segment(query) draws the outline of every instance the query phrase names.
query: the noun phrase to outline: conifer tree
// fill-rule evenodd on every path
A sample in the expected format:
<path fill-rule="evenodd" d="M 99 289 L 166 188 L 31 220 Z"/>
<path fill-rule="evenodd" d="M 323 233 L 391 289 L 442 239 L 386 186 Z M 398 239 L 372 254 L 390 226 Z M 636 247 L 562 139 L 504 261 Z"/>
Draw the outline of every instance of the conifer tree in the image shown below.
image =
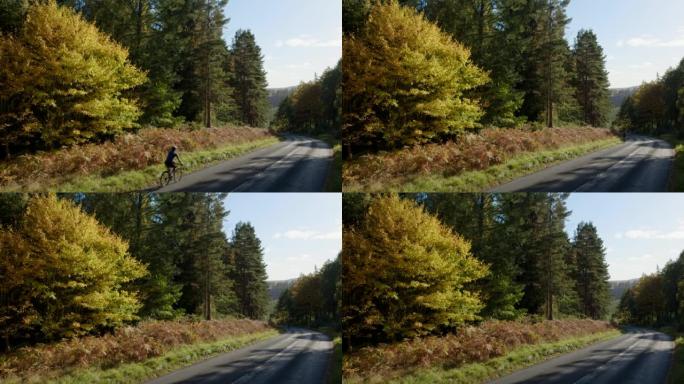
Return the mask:
<path fill-rule="evenodd" d="M 575 96 L 582 110 L 582 121 L 587 124 L 598 127 L 606 124 L 610 107 L 608 74 L 605 68 L 605 58 L 602 47 L 598 43 L 596 35 L 591 31 L 582 30 L 578 32 L 573 51 L 575 70 L 573 82 L 575 89 Z"/>
<path fill-rule="evenodd" d="M 263 250 L 254 228 L 250 223 L 241 223 L 236 225 L 230 241 L 230 254 L 232 269 L 231 277 L 234 283 L 234 289 L 237 296 L 237 307 L 242 315 L 255 319 L 261 319 L 266 315 L 268 302 L 265 265 L 263 261 Z"/>
<path fill-rule="evenodd" d="M 610 297 L 608 281 L 609 277 L 605 257 L 605 250 L 603 246 L 603 242 L 598 235 L 596 227 L 590 223 L 580 223 L 577 228 L 572 246 L 576 264 L 576 269 L 573 275 L 576 290 L 579 297 L 579 304 L 581 311 L 585 316 L 597 319 L 603 318 L 607 313 Z"/>
<path fill-rule="evenodd" d="M 251 126 L 262 127 L 267 123 L 268 104 L 267 99 L 267 85 L 266 74 L 263 67 L 263 58 L 260 47 L 256 43 L 255 37 L 250 30 L 238 30 L 231 46 L 231 57 L 232 61 L 234 98 L 237 105 L 238 119 L 243 123 Z"/>

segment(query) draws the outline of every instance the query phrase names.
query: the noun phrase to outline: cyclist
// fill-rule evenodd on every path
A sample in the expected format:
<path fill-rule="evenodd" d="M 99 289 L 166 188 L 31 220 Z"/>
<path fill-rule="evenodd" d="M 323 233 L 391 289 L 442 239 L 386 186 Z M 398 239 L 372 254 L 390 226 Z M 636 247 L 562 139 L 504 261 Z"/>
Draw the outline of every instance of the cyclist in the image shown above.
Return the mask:
<path fill-rule="evenodd" d="M 165 161 L 165 165 L 167 169 L 172 177 L 175 177 L 175 173 L 176 169 L 175 159 L 178 159 L 178 161 L 182 166 L 183 164 L 178 154 L 176 152 L 177 148 L 174 144 L 170 150 L 167 155 L 167 157 Z"/>

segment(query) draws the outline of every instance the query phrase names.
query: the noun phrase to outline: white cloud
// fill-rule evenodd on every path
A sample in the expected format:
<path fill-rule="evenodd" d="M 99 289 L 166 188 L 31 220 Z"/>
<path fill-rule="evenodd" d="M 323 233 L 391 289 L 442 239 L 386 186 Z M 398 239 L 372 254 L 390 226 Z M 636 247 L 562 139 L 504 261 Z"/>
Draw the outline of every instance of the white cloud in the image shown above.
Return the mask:
<path fill-rule="evenodd" d="M 276 42 L 276 47 L 282 47 L 286 46 L 295 48 L 300 47 L 341 47 L 342 43 L 341 38 L 339 39 L 323 40 L 306 35 L 300 35 L 300 36 L 288 39 L 284 41 L 280 40 Z"/>
<path fill-rule="evenodd" d="M 633 37 L 625 41 L 623 40 L 618 41 L 617 46 L 622 47 L 625 45 L 632 47 L 684 47 L 684 36 L 682 36 L 667 40 L 665 40 L 648 35 L 643 35 L 638 37 Z M 678 29 L 678 33 L 684 33 L 684 32 Z"/>
<path fill-rule="evenodd" d="M 679 220 L 679 227 L 670 231 L 662 231 L 642 228 L 629 230 L 622 233 L 616 233 L 614 238 L 620 239 L 624 238 L 631 239 L 659 239 L 661 240 L 684 239 L 684 220 Z"/>
<path fill-rule="evenodd" d="M 293 240 L 336 240 L 341 239 L 341 227 L 338 231 L 324 232 L 317 231 L 313 230 L 301 229 L 295 229 L 286 231 L 282 233 L 278 232 L 272 237 L 275 239 L 279 239 L 283 238 Z"/>
<path fill-rule="evenodd" d="M 630 68 L 635 69 L 643 69 L 648 68 L 653 66 L 653 63 L 649 62 L 645 62 L 638 64 L 630 65 Z"/>
<path fill-rule="evenodd" d="M 649 260 L 653 258 L 653 255 L 649 254 L 645 254 L 641 256 L 635 256 L 627 258 L 631 261 L 644 261 Z"/>
<path fill-rule="evenodd" d="M 311 63 L 307 62 L 300 64 L 291 64 L 286 67 L 289 69 L 300 69 L 307 68 L 311 66 Z"/>
<path fill-rule="evenodd" d="M 305 261 L 311 258 L 311 256 L 307 254 L 300 254 L 302 255 L 294 256 L 286 257 L 287 261 Z"/>

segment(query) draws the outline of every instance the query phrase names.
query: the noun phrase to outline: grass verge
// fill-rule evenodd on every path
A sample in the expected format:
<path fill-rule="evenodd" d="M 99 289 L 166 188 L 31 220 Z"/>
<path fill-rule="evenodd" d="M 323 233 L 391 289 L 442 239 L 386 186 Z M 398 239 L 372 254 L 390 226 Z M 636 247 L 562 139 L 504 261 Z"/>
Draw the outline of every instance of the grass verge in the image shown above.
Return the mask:
<path fill-rule="evenodd" d="M 684 333 L 678 331 L 673 327 L 664 327 L 658 330 L 667 334 L 668 334 L 674 338 L 675 342 L 675 347 L 672 358 L 672 362 L 668 374 L 667 384 L 677 384 L 684 383 Z"/>
<path fill-rule="evenodd" d="M 112 176 L 105 177 L 97 175 L 82 176 L 69 180 L 65 180 L 59 183 L 50 185 L 48 190 L 63 192 L 78 192 L 82 191 L 103 192 L 120 192 L 144 189 L 155 187 L 159 176 L 165 169 L 163 164 L 146 167 L 141 170 L 125 171 Z M 272 145 L 278 142 L 278 138 L 268 138 L 235 145 L 230 145 L 215 149 L 183 153 L 181 155 L 185 167 L 185 172 L 193 172 L 213 165 L 220 162 L 243 155 L 254 150 Z M 38 186 L 45 188 L 43 184 Z"/>
<path fill-rule="evenodd" d="M 340 332 L 334 328 L 330 327 L 319 327 L 317 330 L 329 336 L 333 341 L 334 350 L 326 375 L 326 383 L 331 384 L 342 384 L 342 366 L 343 356 Z"/>
<path fill-rule="evenodd" d="M 340 140 L 328 134 L 327 134 L 317 136 L 318 139 L 324 141 L 332 147 L 333 151 L 333 160 L 325 182 L 324 191 L 327 192 L 342 192 L 342 157 L 341 144 Z"/>
<path fill-rule="evenodd" d="M 356 185 L 345 185 L 345 191 L 350 190 L 378 191 L 380 190 L 410 192 L 416 191 L 445 192 L 471 192 L 482 191 L 544 169 L 558 163 L 582 156 L 586 154 L 611 147 L 622 142 L 617 138 L 610 138 L 589 143 L 565 147 L 560 149 L 521 154 L 499 165 L 492 166 L 484 170 L 464 172 L 454 176 L 430 175 L 411 178 L 396 179 L 387 184 L 372 184 L 364 186 Z"/>
<path fill-rule="evenodd" d="M 617 330 L 603 332 L 584 336 L 569 338 L 554 342 L 523 346 L 519 347 L 503 356 L 491 359 L 484 362 L 467 364 L 456 368 L 447 368 L 439 366 L 418 370 L 399 378 L 388 380 L 378 377 L 372 377 L 362 382 L 380 383 L 378 382 L 409 384 L 437 383 L 470 384 L 484 382 L 536 364 L 543 361 L 596 343 L 614 338 L 622 334 Z M 348 381 L 344 381 L 351 383 L 362 381 Z"/>
<path fill-rule="evenodd" d="M 50 383 L 54 384 L 99 383 L 132 383 L 141 382 L 173 371 L 219 354 L 229 352 L 275 336 L 279 333 L 273 330 L 233 337 L 218 341 L 181 346 L 163 355 L 140 362 L 123 364 L 112 368 L 105 368 L 97 366 L 76 369 L 64 372 L 58 377 L 37 376 L 21 379 L 5 378 L 7 384 L 22 383 Z"/>
<path fill-rule="evenodd" d="M 663 135 L 661 138 L 671 144 L 675 150 L 675 156 L 672 167 L 670 172 L 670 176 L 668 186 L 670 192 L 684 192 L 684 140 L 680 140 L 675 137 L 675 135 Z"/>

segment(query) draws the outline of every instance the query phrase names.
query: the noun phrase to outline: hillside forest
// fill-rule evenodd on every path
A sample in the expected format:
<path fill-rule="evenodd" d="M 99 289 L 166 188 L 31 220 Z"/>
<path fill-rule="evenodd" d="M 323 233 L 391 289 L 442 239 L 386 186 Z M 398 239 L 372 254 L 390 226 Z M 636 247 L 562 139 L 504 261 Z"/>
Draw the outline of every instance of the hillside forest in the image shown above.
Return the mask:
<path fill-rule="evenodd" d="M 262 246 L 253 226 L 247 222 L 238 223 L 229 236 L 223 231 L 223 222 L 229 214 L 222 194 L 166 194 L 133 193 L 129 194 L 90 194 L 54 195 L 0 194 L 0 275 L 4 283 L 0 286 L 0 335 L 4 349 L 89 335 L 100 335 L 143 320 L 171 320 L 189 317 L 198 320 L 232 317 L 266 320 L 269 314 L 266 275 Z"/>
<path fill-rule="evenodd" d="M 669 262 L 655 273 L 642 276 L 633 286 L 625 291 L 621 298 L 616 316 L 616 320 L 622 323 L 642 325 L 650 327 L 661 326 L 673 326 L 680 330 L 684 330 L 684 251 L 677 260 Z"/>
<path fill-rule="evenodd" d="M 269 120 L 266 74 L 263 65 L 263 56 L 253 33 L 248 30 L 238 30 L 230 42 L 222 35 L 230 20 L 223 13 L 228 0 L 107 0 L 103 1 L 77 0 L 0 0 L 0 152 L 1 157 L 91 142 L 101 142 L 146 126 L 171 128 L 189 124 L 197 128 L 225 124 L 267 127 Z"/>
<path fill-rule="evenodd" d="M 635 89 L 630 96 L 623 101 L 615 124 L 620 128 L 634 132 L 652 135 L 672 134 L 679 138 L 684 138 L 684 59 L 682 59 L 677 67 L 671 68 L 655 81 L 647 82 Z"/>
<path fill-rule="evenodd" d="M 311 135 L 325 135 L 339 139 L 340 135 L 342 116 L 342 73 L 340 63 L 335 68 L 326 70 L 322 75 L 309 82 L 303 82 L 286 95 L 280 102 L 276 111 L 272 128 L 276 130 L 301 133 Z"/>
<path fill-rule="evenodd" d="M 608 76 L 603 50 L 593 30 L 580 30 L 571 42 L 564 36 L 570 20 L 567 15 L 568 0 L 515 1 L 505 0 L 343 0 L 344 55 L 343 60 L 345 121 L 343 127 L 345 155 L 396 149 L 413 145 L 457 140 L 465 134 L 489 127 L 542 129 L 546 127 L 586 125 L 596 127 L 610 127 L 611 111 Z"/>
<path fill-rule="evenodd" d="M 395 342 L 424 336 L 450 334 L 465 326 L 487 320 L 519 320 L 524 318 L 542 320 L 575 318 L 608 319 L 611 300 L 604 246 L 595 226 L 589 222 L 581 222 L 571 235 L 566 232 L 565 225 L 570 213 L 566 206 L 567 194 L 545 193 L 509 194 L 345 194 L 343 198 L 344 215 L 342 265 L 342 323 L 344 346 L 349 350 L 380 343 Z"/>

